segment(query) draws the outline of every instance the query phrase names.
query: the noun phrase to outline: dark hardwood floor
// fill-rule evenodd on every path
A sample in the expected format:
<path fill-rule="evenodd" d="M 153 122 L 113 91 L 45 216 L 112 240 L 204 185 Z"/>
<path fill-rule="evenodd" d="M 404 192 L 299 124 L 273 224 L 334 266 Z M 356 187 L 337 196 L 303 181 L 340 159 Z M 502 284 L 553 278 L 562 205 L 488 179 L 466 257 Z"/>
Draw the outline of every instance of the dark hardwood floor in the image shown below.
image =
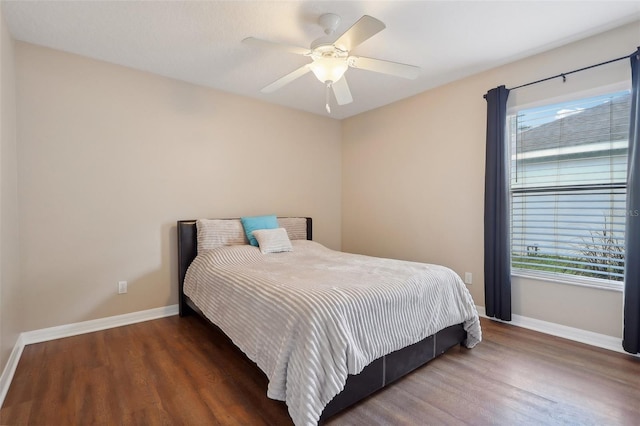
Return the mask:
<path fill-rule="evenodd" d="M 28 346 L 24 351 L 0 414 L 0 425 L 292 425 L 285 404 L 266 398 L 267 379 L 224 336 L 197 317 L 180 318 L 176 316 Z M 506 425 L 591 425 L 640 425 L 640 359 L 482 319 L 484 341 L 472 350 L 458 347 L 357 405 L 329 420 L 328 425 L 437 425 L 441 424 Z"/>

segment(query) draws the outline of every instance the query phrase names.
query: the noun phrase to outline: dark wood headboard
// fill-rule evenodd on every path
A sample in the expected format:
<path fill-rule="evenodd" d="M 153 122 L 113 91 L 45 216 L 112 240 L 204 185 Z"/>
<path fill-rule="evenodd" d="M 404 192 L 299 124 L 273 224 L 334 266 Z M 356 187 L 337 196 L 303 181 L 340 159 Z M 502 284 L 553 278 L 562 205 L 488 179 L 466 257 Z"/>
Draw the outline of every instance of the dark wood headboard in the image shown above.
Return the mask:
<path fill-rule="evenodd" d="M 197 254 L 197 237 L 196 220 L 182 220 L 177 222 L 178 256 L 179 290 L 179 312 L 180 316 L 188 315 L 190 309 L 187 303 L 186 297 L 183 292 L 184 279 L 189 266 Z M 312 218 L 306 217 L 306 234 L 307 240 L 312 240 Z"/>

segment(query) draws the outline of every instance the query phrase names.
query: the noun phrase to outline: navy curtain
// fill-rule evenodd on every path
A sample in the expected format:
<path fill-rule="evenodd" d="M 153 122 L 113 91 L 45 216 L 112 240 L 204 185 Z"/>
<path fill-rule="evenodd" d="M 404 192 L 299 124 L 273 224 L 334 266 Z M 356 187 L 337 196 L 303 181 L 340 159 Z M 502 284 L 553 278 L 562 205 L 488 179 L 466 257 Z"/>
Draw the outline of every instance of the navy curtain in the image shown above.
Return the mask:
<path fill-rule="evenodd" d="M 624 316 L 623 347 L 626 351 L 633 354 L 640 353 L 640 139 L 638 132 L 640 125 L 640 47 L 636 52 L 631 55 L 632 85 L 631 113 L 629 141 L 627 189 L 627 212 L 625 236 L 625 265 Z"/>
<path fill-rule="evenodd" d="M 484 230 L 484 263 L 485 305 L 486 315 L 507 321 L 511 321 L 511 296 L 510 243 L 509 239 L 510 217 L 508 188 L 509 176 L 509 164 L 507 144 L 505 132 L 506 128 L 506 107 L 509 91 L 504 85 L 489 91 L 485 96 L 487 103 L 487 128 L 486 151 Z"/>

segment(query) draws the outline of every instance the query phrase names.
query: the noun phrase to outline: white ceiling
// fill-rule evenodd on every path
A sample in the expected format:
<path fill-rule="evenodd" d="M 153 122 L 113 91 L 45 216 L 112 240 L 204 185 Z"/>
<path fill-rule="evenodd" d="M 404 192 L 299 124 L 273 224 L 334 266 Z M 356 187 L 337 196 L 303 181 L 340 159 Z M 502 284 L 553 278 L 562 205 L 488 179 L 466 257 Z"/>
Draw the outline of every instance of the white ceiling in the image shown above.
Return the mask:
<path fill-rule="evenodd" d="M 249 36 L 306 47 L 315 39 L 325 34 L 317 23 L 318 15 L 329 12 L 340 15 L 343 19 L 335 34 L 341 34 L 363 15 L 368 14 L 383 21 L 387 28 L 353 50 L 354 54 L 421 66 L 420 76 L 414 81 L 351 68 L 346 75 L 355 101 L 351 104 L 333 107 L 331 117 L 342 119 L 413 95 L 457 79 L 525 57 L 640 19 L 640 1 L 188 1 L 2 1 L 3 14 L 10 32 L 15 39 L 74 53 L 273 103 L 322 115 L 328 115 L 324 108 L 324 86 L 309 73 L 274 93 L 262 95 L 261 88 L 308 62 L 309 58 L 284 52 L 265 50 L 242 44 L 241 40 Z"/>

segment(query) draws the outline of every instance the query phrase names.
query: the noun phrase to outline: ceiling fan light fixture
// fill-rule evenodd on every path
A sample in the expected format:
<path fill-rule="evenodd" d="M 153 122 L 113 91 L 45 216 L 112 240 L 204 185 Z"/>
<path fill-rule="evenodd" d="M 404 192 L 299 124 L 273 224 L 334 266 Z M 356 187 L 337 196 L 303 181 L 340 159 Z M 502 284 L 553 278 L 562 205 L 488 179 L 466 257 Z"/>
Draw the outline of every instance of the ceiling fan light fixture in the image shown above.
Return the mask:
<path fill-rule="evenodd" d="M 334 82 L 340 80 L 348 68 L 348 66 L 346 58 L 326 57 L 315 58 L 309 66 L 311 70 L 319 81 L 323 83 Z"/>
<path fill-rule="evenodd" d="M 330 101 L 332 92 L 338 105 L 346 105 L 354 101 L 345 74 L 349 67 L 410 79 L 414 79 L 419 75 L 420 67 L 373 58 L 351 56 L 351 50 L 368 40 L 385 28 L 385 24 L 379 20 L 368 15 L 364 15 L 337 38 L 333 35 L 340 23 L 340 17 L 334 14 L 325 14 L 320 16 L 318 22 L 323 28 L 326 34 L 312 42 L 309 49 L 248 37 L 244 39 L 243 43 L 297 54 L 311 59 L 312 61 L 289 73 L 261 89 L 261 93 L 270 93 L 288 84 L 311 71 L 321 83 L 325 84 L 326 112 L 331 113 Z"/>

